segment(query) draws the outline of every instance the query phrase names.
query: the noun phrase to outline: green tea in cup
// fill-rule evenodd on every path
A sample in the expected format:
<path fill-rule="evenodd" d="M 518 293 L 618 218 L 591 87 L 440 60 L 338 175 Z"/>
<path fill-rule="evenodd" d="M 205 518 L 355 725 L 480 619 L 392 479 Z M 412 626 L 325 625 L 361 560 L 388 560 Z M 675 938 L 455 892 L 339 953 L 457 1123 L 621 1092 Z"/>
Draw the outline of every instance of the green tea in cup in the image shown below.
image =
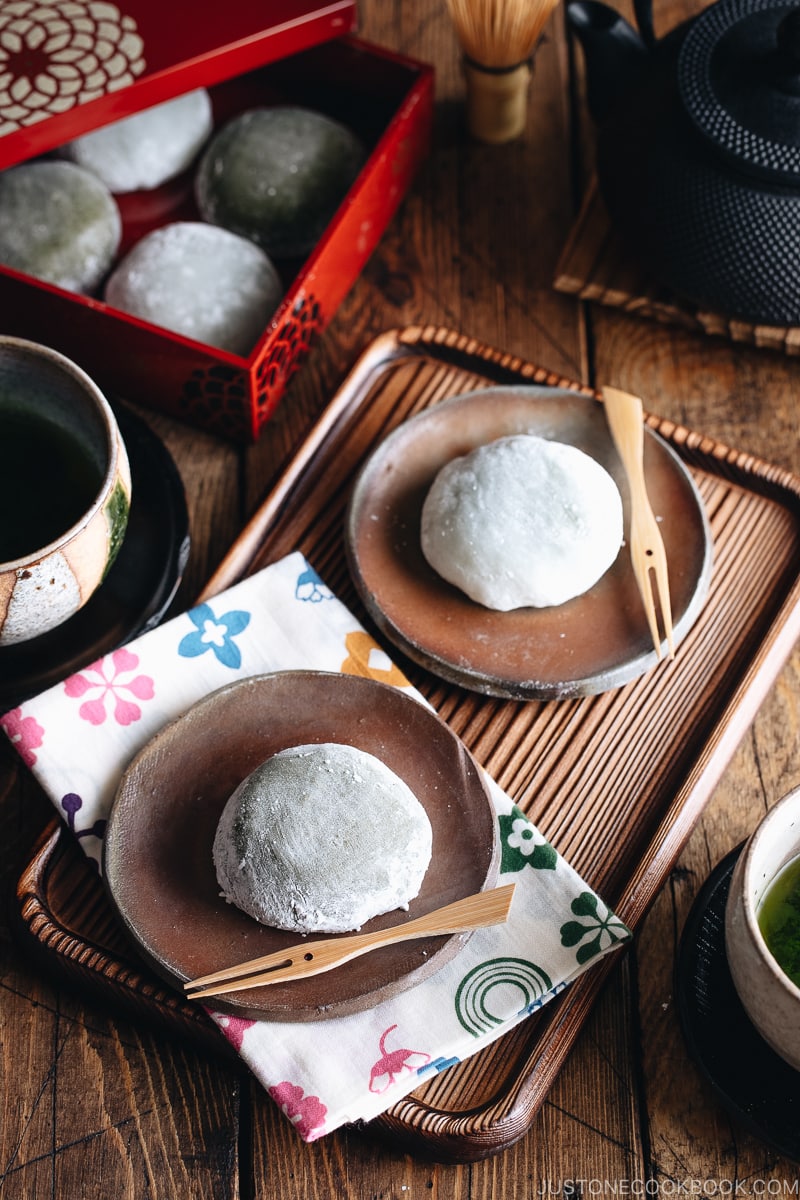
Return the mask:
<path fill-rule="evenodd" d="M 0 515 L 0 563 L 22 558 L 54 541 L 67 531 L 91 505 L 100 490 L 103 473 L 97 460 L 93 458 L 83 443 L 61 426 L 40 415 L 26 411 L 5 411 L 0 397 Z"/>
<path fill-rule="evenodd" d="M 787 863 L 769 885 L 764 895 L 757 913 L 758 924 L 768 948 L 782 969 L 795 985 L 800 986 L 800 855 Z"/>
<path fill-rule="evenodd" d="M 767 1044 L 796 1071 L 800 1073 L 800 981 L 796 973 L 800 939 L 800 786 L 781 798 L 760 820 L 739 854 L 732 873 L 725 909 L 725 949 L 732 982 L 748 1018 Z"/>
<path fill-rule="evenodd" d="M 29 640 L 63 623 L 83 606 L 101 584 L 115 558 L 126 531 L 131 495 L 130 467 L 116 418 L 103 393 L 86 373 L 62 354 L 40 344 L 0 335 L 0 647 Z"/>

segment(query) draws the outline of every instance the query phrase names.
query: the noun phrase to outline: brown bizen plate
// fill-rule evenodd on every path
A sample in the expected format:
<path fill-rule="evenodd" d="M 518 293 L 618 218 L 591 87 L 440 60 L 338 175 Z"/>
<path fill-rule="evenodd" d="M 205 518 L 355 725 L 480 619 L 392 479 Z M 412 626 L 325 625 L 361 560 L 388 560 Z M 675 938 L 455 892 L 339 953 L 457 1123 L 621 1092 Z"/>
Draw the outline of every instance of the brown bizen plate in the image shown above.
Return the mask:
<path fill-rule="evenodd" d="M 420 515 L 425 496 L 439 469 L 452 459 L 503 436 L 526 433 L 574 445 L 599 462 L 612 475 L 622 495 L 626 533 L 630 526 L 629 493 L 622 465 L 614 447 L 601 402 L 571 390 L 533 385 L 483 389 L 447 399 L 403 422 L 377 446 L 358 475 L 347 514 L 346 545 L 349 565 L 360 597 L 378 628 L 415 662 L 448 681 L 485 694 L 514 699 L 562 699 L 596 694 L 628 683 L 658 662 L 626 543 L 612 566 L 590 590 L 563 605 L 501 612 L 482 607 L 439 576 L 429 565 L 420 550 Z M 649 497 L 660 526 L 667 554 L 676 645 L 686 636 L 707 597 L 712 569 L 711 539 L 704 507 L 692 477 L 670 446 L 653 430 L 645 427 L 645 470 Z"/>
<path fill-rule="evenodd" d="M 420 892 L 407 909 L 383 914 L 361 927 L 366 932 L 395 926 L 495 883 L 498 867 L 495 812 L 480 770 L 461 742 L 427 704 L 392 686 L 363 677 L 312 671 L 286 671 L 242 680 L 214 692 L 158 733 L 132 761 L 122 778 L 112 807 L 104 844 L 104 878 L 116 912 L 152 967 L 174 985 L 294 945 L 300 936 L 260 924 L 221 897 L 212 860 L 212 842 L 224 804 L 239 782 L 266 758 L 290 745 L 342 742 L 377 756 L 407 783 L 425 809 L 433 828 L 433 855 Z M 322 975 L 251 989 L 210 1001 L 211 1007 L 245 1017 L 300 1021 L 344 1015 L 364 1009 L 429 977 L 456 954 L 470 934 L 460 933 L 384 947 Z"/>

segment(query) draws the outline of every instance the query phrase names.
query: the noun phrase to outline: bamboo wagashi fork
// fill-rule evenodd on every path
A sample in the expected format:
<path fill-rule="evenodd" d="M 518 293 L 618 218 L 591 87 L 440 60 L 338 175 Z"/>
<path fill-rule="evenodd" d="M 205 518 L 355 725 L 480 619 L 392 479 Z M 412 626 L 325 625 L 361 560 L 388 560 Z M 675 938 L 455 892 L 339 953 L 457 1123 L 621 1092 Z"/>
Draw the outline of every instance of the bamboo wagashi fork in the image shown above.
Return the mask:
<path fill-rule="evenodd" d="M 368 933 L 310 941 L 186 982 L 183 987 L 193 1000 L 268 984 L 286 982 L 324 972 L 374 949 L 407 940 L 442 934 L 461 932 L 504 923 L 508 919 L 515 886 L 511 884 L 469 896 L 410 921 L 387 929 Z"/>
<path fill-rule="evenodd" d="M 643 467 L 643 408 L 640 398 L 615 388 L 604 386 L 602 392 L 608 424 L 625 469 L 630 489 L 631 509 L 630 550 L 633 569 L 642 598 L 657 658 L 662 659 L 662 640 L 659 630 L 653 584 L 654 580 L 670 660 L 675 654 L 666 554 L 661 534 L 648 498 Z"/>

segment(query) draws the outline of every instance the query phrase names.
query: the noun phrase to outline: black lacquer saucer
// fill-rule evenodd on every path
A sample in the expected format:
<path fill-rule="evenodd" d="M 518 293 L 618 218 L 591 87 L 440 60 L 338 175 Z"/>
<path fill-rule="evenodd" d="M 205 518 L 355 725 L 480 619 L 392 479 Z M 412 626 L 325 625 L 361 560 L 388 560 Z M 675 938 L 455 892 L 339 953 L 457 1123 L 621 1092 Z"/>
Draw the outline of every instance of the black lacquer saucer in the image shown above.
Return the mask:
<path fill-rule="evenodd" d="M 750 1021 L 736 993 L 727 962 L 724 940 L 724 914 L 733 868 L 744 844 L 731 851 L 715 868 L 697 895 L 682 935 L 676 968 L 676 991 L 681 1027 L 690 1053 L 724 1107 L 753 1134 L 785 1156 L 800 1162 L 800 1074 L 783 1061 L 766 1043 Z"/>
<path fill-rule="evenodd" d="M 133 494 L 128 528 L 117 558 L 105 581 L 84 607 L 64 624 L 30 641 L 0 648 L 0 712 L 5 712 L 157 624 L 164 615 L 177 590 L 189 553 L 189 518 L 182 480 L 170 453 L 160 438 L 142 418 L 120 405 L 116 413 L 130 460 Z"/>

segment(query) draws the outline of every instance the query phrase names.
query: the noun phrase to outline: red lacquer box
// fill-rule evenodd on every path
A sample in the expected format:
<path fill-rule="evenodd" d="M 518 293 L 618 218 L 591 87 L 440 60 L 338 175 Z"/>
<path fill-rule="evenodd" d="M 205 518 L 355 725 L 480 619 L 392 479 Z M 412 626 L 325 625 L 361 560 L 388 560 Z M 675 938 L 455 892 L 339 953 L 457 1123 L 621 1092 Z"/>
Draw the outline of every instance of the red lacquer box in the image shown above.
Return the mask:
<path fill-rule="evenodd" d="M 277 262 L 285 290 L 281 303 L 247 359 L 185 338 L 122 313 L 98 299 L 69 292 L 0 265 L 0 331 L 47 343 L 77 361 L 103 388 L 226 437 L 250 442 L 259 436 L 291 378 L 353 284 L 399 204 L 429 146 L 433 104 L 433 69 L 357 39 L 355 0 L 340 0 L 322 7 L 317 0 L 236 0 L 226 4 L 131 0 L 127 6 L 91 0 L 0 0 L 0 169 L 28 160 L 99 126 L 203 85 L 210 91 L 216 126 L 249 107 L 285 103 L 302 105 L 335 117 L 362 137 L 369 158 L 312 253 L 303 261 Z M 122 254 L 144 233 L 169 221 L 197 219 L 193 196 L 193 170 L 157 189 L 116 196 L 123 218 Z"/>

